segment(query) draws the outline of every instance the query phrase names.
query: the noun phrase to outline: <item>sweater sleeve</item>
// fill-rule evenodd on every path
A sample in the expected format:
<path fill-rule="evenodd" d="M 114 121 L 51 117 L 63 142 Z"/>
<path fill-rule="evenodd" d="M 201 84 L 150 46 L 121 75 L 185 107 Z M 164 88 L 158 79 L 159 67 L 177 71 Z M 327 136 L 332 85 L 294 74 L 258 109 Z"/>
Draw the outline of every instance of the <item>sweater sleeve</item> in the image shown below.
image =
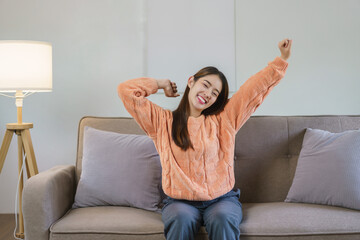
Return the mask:
<path fill-rule="evenodd" d="M 139 125 L 143 129 L 147 135 L 153 138 L 156 136 L 156 131 L 159 127 L 161 125 L 161 121 L 165 119 L 165 110 L 159 106 L 153 103 L 149 100 L 146 97 L 157 92 L 158 90 L 158 86 L 156 81 L 154 78 L 142 77 L 140 78 L 130 79 L 119 84 L 117 90 L 118 94 L 124 105 L 126 109 Z"/>
<path fill-rule="evenodd" d="M 265 98 L 271 91 L 280 81 L 284 77 L 288 64 L 286 61 L 279 57 L 276 57 L 273 61 L 269 62 L 267 66 L 263 69 L 248 79 L 229 100 L 225 107 L 223 112 L 219 115 L 226 115 L 231 125 L 235 129 L 236 133 L 250 117 L 261 104 Z"/>

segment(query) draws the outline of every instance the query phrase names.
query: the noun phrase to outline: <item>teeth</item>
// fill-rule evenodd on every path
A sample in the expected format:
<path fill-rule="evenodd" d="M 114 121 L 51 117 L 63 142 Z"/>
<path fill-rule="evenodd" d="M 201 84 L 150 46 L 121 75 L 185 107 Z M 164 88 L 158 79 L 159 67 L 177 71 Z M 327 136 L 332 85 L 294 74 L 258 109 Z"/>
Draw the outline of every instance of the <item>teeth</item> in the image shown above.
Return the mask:
<path fill-rule="evenodd" d="M 204 100 L 201 96 L 197 96 L 205 103 L 206 103 L 205 98 Z"/>

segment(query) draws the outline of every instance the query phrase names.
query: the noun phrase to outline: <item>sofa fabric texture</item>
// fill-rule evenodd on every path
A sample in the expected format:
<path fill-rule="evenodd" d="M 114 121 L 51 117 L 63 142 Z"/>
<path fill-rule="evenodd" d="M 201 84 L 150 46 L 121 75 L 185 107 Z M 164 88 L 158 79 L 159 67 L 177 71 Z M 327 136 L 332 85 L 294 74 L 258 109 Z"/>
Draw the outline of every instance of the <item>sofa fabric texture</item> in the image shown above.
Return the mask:
<path fill-rule="evenodd" d="M 339 115 L 322 115 L 320 116 L 251 116 L 236 135 L 234 156 L 235 187 L 241 190 L 240 202 L 243 206 L 243 219 L 240 227 L 242 240 L 267 240 L 271 239 L 302 240 L 353 240 L 360 239 L 360 211 L 348 208 L 320 204 L 298 203 L 284 203 L 293 181 L 305 133 L 307 128 L 319 129 L 335 133 L 339 133 L 349 130 L 356 130 L 360 128 L 360 115 L 347 116 Z M 42 172 L 32 178 L 25 184 L 24 193 L 24 206 L 25 234 L 27 240 L 67 239 L 164 239 L 163 226 L 160 213 L 132 207 L 116 206 L 103 206 L 72 209 L 71 205 L 73 202 L 76 188 L 71 182 L 78 183 L 82 169 L 84 129 L 87 126 L 101 130 L 125 134 L 145 134 L 132 118 L 85 117 L 80 122 L 76 168 L 64 166 Z M 195 240 L 208 239 L 204 226 L 197 235 Z M 70 184 L 69 190 L 65 191 L 66 187 L 58 184 Z M 68 180 L 59 181 L 60 176 Z M 62 174 L 65 168 L 68 174 Z M 70 168 L 74 171 L 72 176 Z M 49 182 L 44 184 L 43 180 Z"/>
<path fill-rule="evenodd" d="M 313 203 L 345 207 L 360 210 L 360 130 L 350 130 L 338 133 L 332 133 L 324 130 L 307 128 L 304 138 L 293 182 L 286 199 L 285 202 L 292 202 Z"/>
<path fill-rule="evenodd" d="M 45 239 L 49 239 L 49 230 L 52 224 L 60 218 L 64 216 L 66 212 L 70 209 L 73 202 L 76 188 L 75 167 L 71 165 L 65 166 L 56 166 L 32 177 L 25 182 L 23 193 L 23 204 L 22 204 L 24 220 L 24 227 L 26 234 L 26 240 L 36 239 L 40 240 Z"/>

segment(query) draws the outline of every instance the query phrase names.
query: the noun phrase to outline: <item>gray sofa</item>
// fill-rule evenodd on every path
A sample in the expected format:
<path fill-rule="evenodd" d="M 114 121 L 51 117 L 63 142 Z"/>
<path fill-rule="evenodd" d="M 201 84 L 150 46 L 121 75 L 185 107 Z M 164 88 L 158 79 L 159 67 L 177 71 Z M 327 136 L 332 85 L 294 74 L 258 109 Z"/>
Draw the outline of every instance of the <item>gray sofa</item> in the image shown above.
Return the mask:
<path fill-rule="evenodd" d="M 284 202 L 293 179 L 306 127 L 337 132 L 360 128 L 360 116 L 332 116 L 253 116 L 247 121 L 236 135 L 235 159 L 235 168 L 236 188 L 241 188 L 241 195 L 240 200 L 243 205 L 243 220 L 240 226 L 242 240 L 268 240 L 272 239 L 311 240 L 325 239 L 330 240 L 350 240 L 360 239 L 360 211 L 339 207 L 323 205 Z M 164 239 L 163 226 L 160 213 L 130 207 L 112 206 L 71 209 L 81 172 L 82 146 L 82 140 L 84 125 L 99 129 L 131 134 L 145 134 L 132 118 L 83 117 L 80 122 L 78 132 L 78 149 L 76 166 L 57 166 L 51 169 L 40 173 L 27 181 L 24 188 L 23 203 L 25 234 L 27 240 L 52 240 L 125 239 L 129 240 L 142 239 L 150 240 L 155 239 Z M 208 239 L 206 231 L 203 226 L 195 239 Z"/>

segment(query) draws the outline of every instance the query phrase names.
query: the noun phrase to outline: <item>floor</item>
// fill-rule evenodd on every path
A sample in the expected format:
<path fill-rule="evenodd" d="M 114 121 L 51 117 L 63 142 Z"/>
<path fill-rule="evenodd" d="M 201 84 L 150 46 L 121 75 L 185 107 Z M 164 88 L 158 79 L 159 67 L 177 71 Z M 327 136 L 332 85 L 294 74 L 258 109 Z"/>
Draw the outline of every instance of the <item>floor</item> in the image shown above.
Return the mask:
<path fill-rule="evenodd" d="M 0 240 L 11 240 L 15 239 L 13 235 L 15 227 L 15 219 L 14 214 L 0 214 Z"/>

